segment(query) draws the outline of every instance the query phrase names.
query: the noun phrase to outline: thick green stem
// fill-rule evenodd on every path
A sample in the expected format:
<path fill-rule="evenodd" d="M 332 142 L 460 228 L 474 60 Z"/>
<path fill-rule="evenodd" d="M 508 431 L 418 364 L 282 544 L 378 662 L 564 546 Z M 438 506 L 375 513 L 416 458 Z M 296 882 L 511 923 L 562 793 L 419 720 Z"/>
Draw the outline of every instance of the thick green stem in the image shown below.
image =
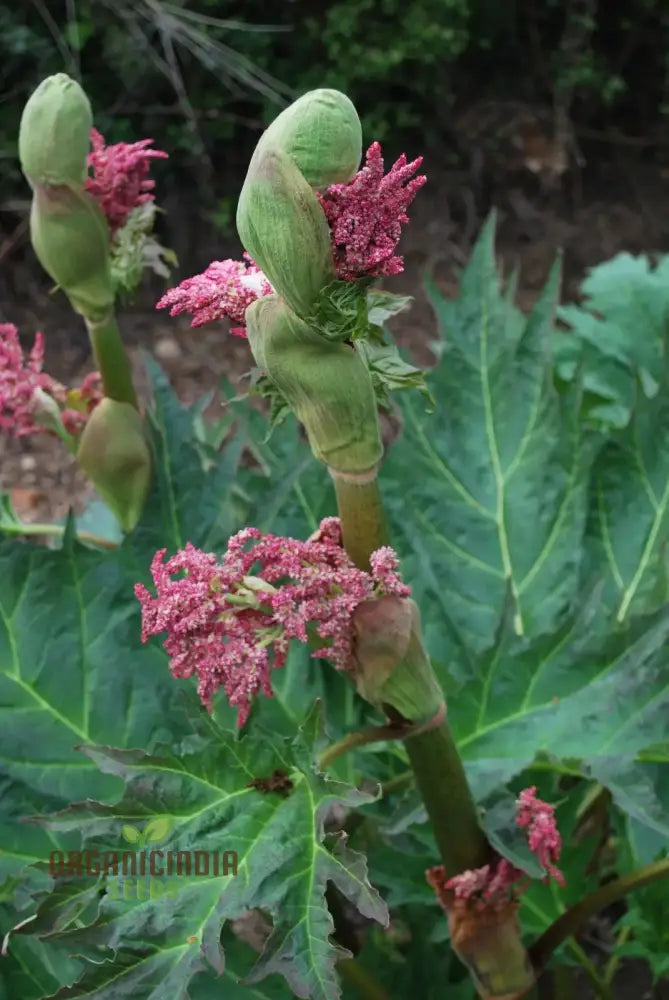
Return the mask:
<path fill-rule="evenodd" d="M 433 828 L 444 866 L 449 875 L 455 875 L 467 869 L 480 867 L 490 859 L 491 849 L 479 825 L 476 808 L 446 718 L 439 725 L 416 734 L 405 740 L 410 762 Z M 368 569 L 371 552 L 390 542 L 377 478 L 355 480 L 332 473 L 334 481 L 345 550 L 359 568 Z"/>
<path fill-rule="evenodd" d="M 115 316 L 112 310 L 104 320 L 95 323 L 86 319 L 87 328 L 97 368 L 100 372 L 105 396 L 118 402 L 128 403 L 138 410 L 138 403 L 132 380 L 131 369 Z"/>
<path fill-rule="evenodd" d="M 604 884 L 564 912 L 529 949 L 531 961 L 537 973 L 543 969 L 553 953 L 566 939 L 575 935 L 587 920 L 631 891 L 638 889 L 659 879 L 669 877 L 669 859 L 664 859 Z"/>
<path fill-rule="evenodd" d="M 334 483 L 344 546 L 349 556 L 358 568 L 368 571 L 370 567 L 369 558 L 372 553 L 381 547 L 389 544 L 389 536 L 377 477 L 376 473 L 370 473 L 370 477 L 348 478 L 330 470 Z"/>
<path fill-rule="evenodd" d="M 469 869 L 479 868 L 491 859 L 491 849 L 479 825 L 477 813 L 461 760 L 451 734 L 447 719 L 444 719 L 438 727 L 409 738 L 405 744 L 411 765 L 433 829 L 444 867 L 449 876 Z"/>

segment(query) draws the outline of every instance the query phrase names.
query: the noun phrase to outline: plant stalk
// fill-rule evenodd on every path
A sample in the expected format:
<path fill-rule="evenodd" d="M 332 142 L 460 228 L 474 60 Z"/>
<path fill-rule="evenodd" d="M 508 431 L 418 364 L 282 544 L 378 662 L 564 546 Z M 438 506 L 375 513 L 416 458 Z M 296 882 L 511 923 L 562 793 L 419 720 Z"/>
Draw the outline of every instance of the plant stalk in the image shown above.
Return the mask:
<path fill-rule="evenodd" d="M 366 572 L 370 569 L 369 557 L 373 552 L 389 543 L 389 535 L 376 472 L 370 473 L 371 478 L 361 477 L 357 478 L 345 477 L 330 470 L 334 483 L 343 539 L 344 548 L 355 565 Z"/>
<path fill-rule="evenodd" d="M 0 534 L 27 536 L 46 536 L 63 537 L 66 530 L 66 525 L 39 523 L 0 523 Z M 76 536 L 80 542 L 108 550 L 116 550 L 119 546 L 118 542 L 98 536 L 88 531 L 77 531 Z"/>
<path fill-rule="evenodd" d="M 86 319 L 86 324 L 97 368 L 100 372 L 105 396 L 118 402 L 129 403 L 138 410 L 138 402 L 133 384 L 130 365 L 114 313 L 111 310 L 107 317 L 99 322 L 95 323 Z"/>
<path fill-rule="evenodd" d="M 537 974 L 545 967 L 552 954 L 566 939 L 575 935 L 587 920 L 628 893 L 663 878 L 669 877 L 669 857 L 649 865 L 604 884 L 564 912 L 537 940 L 529 950 L 530 957 Z"/>
<path fill-rule="evenodd" d="M 444 867 L 451 877 L 467 869 L 480 867 L 490 859 L 491 849 L 479 825 L 477 812 L 448 723 L 445 718 L 436 726 L 407 737 L 405 743 L 410 762 L 435 835 Z M 377 477 L 364 481 L 356 481 L 333 474 L 344 546 L 352 561 L 360 568 L 368 570 L 370 554 L 390 541 Z"/>
<path fill-rule="evenodd" d="M 477 812 L 460 757 L 445 717 L 438 727 L 408 738 L 405 743 L 410 762 L 433 829 L 444 867 L 449 876 L 482 866 L 491 860 L 492 850 L 479 824 Z"/>

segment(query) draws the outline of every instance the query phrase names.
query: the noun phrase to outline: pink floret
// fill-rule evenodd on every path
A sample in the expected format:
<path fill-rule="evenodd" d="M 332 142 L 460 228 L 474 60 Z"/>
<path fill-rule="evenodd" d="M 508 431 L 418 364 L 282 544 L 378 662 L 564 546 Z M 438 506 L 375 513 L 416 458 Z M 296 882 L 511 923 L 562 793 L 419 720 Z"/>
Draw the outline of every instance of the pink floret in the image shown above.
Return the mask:
<path fill-rule="evenodd" d="M 44 339 L 41 333 L 36 333 L 33 346 L 26 359 L 20 343 L 17 328 L 12 324 L 0 324 L 0 430 L 17 437 L 45 431 L 35 419 L 39 404 L 39 390 L 55 398 L 63 393 L 64 389 L 58 382 L 42 371 L 44 359 Z"/>
<path fill-rule="evenodd" d="M 502 905 L 514 898 L 529 885 L 528 875 L 506 859 L 498 857 L 496 861 L 477 869 L 464 871 L 444 882 L 443 888 L 453 891 L 456 898 L 476 901 L 491 906 Z M 554 816 L 554 808 L 536 797 L 536 787 L 522 790 L 518 798 L 516 822 L 519 827 L 527 830 L 528 846 L 535 855 L 548 877 L 554 878 L 560 885 L 564 885 L 564 877 L 555 863 L 559 860 L 562 844 Z"/>
<path fill-rule="evenodd" d="M 154 199 L 153 190 L 156 184 L 148 175 L 152 159 L 167 159 L 168 153 L 157 149 L 149 149 L 154 139 L 145 139 L 129 144 L 123 142 L 107 146 L 103 137 L 94 127 L 91 131 L 92 152 L 88 155 L 88 166 L 93 172 L 86 182 L 86 189 L 98 202 L 109 224 L 112 236 L 124 225 L 131 210 Z"/>
<path fill-rule="evenodd" d="M 58 407 L 63 425 L 70 434 L 77 435 L 82 431 L 89 414 L 102 397 L 101 379 L 97 371 L 88 375 L 79 389 L 69 390 L 42 370 L 44 359 L 44 339 L 41 333 L 36 334 L 33 346 L 26 359 L 19 340 L 17 328 L 12 324 L 0 324 L 0 430 L 17 437 L 38 433 L 52 433 L 52 428 L 39 417 L 45 413 L 45 404 Z M 75 400 L 79 408 L 72 408 L 69 404 Z"/>
<path fill-rule="evenodd" d="M 309 641 L 309 626 L 325 643 L 311 655 L 328 658 L 339 671 L 349 668 L 352 652 L 351 619 L 356 606 L 364 601 L 391 593 L 405 596 L 409 589 L 393 570 L 388 553 L 381 558 L 382 575 L 357 570 L 337 540 L 333 518 L 327 518 L 316 537 L 305 541 L 262 533 L 256 528 L 245 528 L 230 539 L 222 559 L 189 545 L 165 562 L 165 549 L 157 552 L 150 567 L 156 593 L 155 597 L 140 583 L 134 589 L 142 608 L 142 640 L 167 632 L 164 644 L 173 677 L 197 676 L 200 699 L 210 709 L 214 693 L 222 686 L 231 704 L 238 709 L 238 726 L 247 722 L 252 698 L 259 693 L 272 696 L 271 671 L 284 665 L 290 640 Z"/>
<path fill-rule="evenodd" d="M 198 327 L 210 322 L 227 318 L 240 325 L 231 329 L 232 334 L 246 337 L 245 322 L 245 311 L 257 299 L 273 293 L 273 289 L 269 281 L 248 255 L 244 254 L 246 261 L 225 260 L 212 262 L 203 273 L 186 279 L 176 287 L 168 290 L 157 304 L 156 308 L 169 308 L 171 317 L 185 313 L 192 315 L 191 327 Z"/>
<path fill-rule="evenodd" d="M 408 221 L 407 210 L 417 192 L 426 182 L 425 175 L 413 176 L 422 163 L 422 156 L 409 163 L 403 153 L 385 176 L 380 143 L 374 142 L 367 151 L 365 165 L 349 183 L 331 185 L 324 194 L 318 196 L 330 225 L 335 268 L 339 277 L 346 280 L 400 274 L 403 269 L 403 258 L 394 254 L 400 238 L 402 225 Z"/>

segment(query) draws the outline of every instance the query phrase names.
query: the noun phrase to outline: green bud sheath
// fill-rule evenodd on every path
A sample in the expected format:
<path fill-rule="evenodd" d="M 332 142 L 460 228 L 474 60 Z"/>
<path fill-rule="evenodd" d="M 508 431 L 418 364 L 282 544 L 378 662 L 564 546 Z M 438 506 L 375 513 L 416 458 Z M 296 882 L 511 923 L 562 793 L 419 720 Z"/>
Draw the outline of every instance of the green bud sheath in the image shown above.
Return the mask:
<path fill-rule="evenodd" d="M 272 295 L 257 300 L 247 309 L 246 318 L 249 343 L 256 362 L 282 393 L 298 419 L 305 427 L 314 456 L 336 472 L 363 476 L 380 463 L 383 451 L 380 436 L 376 401 L 369 372 L 355 350 L 346 344 L 325 341 L 296 316 L 278 296 Z"/>
<path fill-rule="evenodd" d="M 306 318 L 311 314 L 321 289 L 335 279 L 328 223 L 320 203 L 298 168 L 287 154 L 261 142 L 253 155 L 240 197 L 237 212 L 237 227 L 244 247 L 266 275 L 275 289 L 298 315 Z"/>
<path fill-rule="evenodd" d="M 139 519 L 148 493 L 151 476 L 151 457 L 140 416 L 131 404 L 105 398 L 91 413 L 81 437 L 77 454 L 77 459 L 81 467 L 118 519 L 125 533 L 132 531 Z"/>
<path fill-rule="evenodd" d="M 83 188 L 35 185 L 30 220 L 31 241 L 37 258 L 53 280 L 67 295 L 73 308 L 91 322 L 100 322 L 110 313 L 114 302 L 109 251 L 110 237 L 107 223 L 96 201 Z"/>
<path fill-rule="evenodd" d="M 91 106 L 85 93 L 78 83 L 65 74 L 60 73 L 46 78 L 33 93 L 24 107 L 19 130 L 19 154 L 22 170 L 33 185 L 83 185 L 87 175 L 87 157 L 90 146 L 90 133 L 93 122 Z"/>
<path fill-rule="evenodd" d="M 377 707 L 390 706 L 405 719 L 417 724 L 423 723 L 435 717 L 443 705 L 444 697 L 422 643 L 420 616 L 417 605 L 411 599 L 388 596 L 379 599 L 364 602 L 356 608 L 352 621 L 354 640 L 355 679 L 360 696 Z"/>
<path fill-rule="evenodd" d="M 314 189 L 323 190 L 332 184 L 349 182 L 358 169 L 362 155 L 362 131 L 360 121 L 354 105 L 345 94 L 333 89 L 317 89 L 304 95 L 292 104 L 275 119 L 260 139 L 260 146 L 279 148 L 288 154 L 298 167 L 308 184 Z"/>

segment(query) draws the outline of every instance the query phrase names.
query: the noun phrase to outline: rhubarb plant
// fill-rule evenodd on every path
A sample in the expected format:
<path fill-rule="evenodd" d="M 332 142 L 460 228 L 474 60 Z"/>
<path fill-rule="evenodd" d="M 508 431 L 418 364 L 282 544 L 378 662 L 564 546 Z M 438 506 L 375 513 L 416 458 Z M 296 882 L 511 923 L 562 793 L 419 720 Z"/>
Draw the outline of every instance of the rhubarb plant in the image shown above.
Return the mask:
<path fill-rule="evenodd" d="M 635 294 L 619 295 L 614 274 L 590 275 L 584 305 L 561 305 L 557 265 L 529 316 L 519 313 L 495 263 L 493 218 L 484 227 L 453 301 L 428 284 L 436 320 L 435 365 L 425 373 L 403 358 L 385 324 L 410 303 L 383 287 L 404 268 L 397 244 L 425 178 L 403 155 L 387 172 L 378 142 L 364 153 L 358 113 L 345 95 L 325 88 L 307 93 L 279 115 L 258 141 L 239 199 L 236 221 L 245 256 L 218 261 L 166 291 L 157 306 L 248 340 L 251 377 L 241 396 L 225 384 L 222 419 L 204 426 L 201 406 L 182 407 L 155 361 L 145 358 L 152 398 L 138 405 L 113 308 L 116 293 L 137 283 L 141 260 L 164 261 L 144 227 L 154 220 L 149 141 L 105 148 L 81 88 L 62 75 L 45 81 L 26 105 L 18 148 L 34 195 L 31 235 L 37 257 L 86 321 L 100 374 L 72 395 L 43 373 L 41 336 L 26 359 L 13 326 L 2 327 L 2 430 L 15 434 L 52 433 L 69 442 L 122 529 L 112 533 L 71 516 L 63 528 L 23 524 L 5 499 L 0 520 L 0 748 L 4 817 L 0 831 L 1 993 L 10 999 L 189 1000 L 252 996 L 269 998 L 521 997 L 545 990 L 543 970 L 582 968 L 604 1000 L 621 957 L 660 949 L 669 813 L 669 683 L 666 548 L 669 469 L 662 431 L 666 418 L 665 322 L 638 330 L 634 295 L 651 315 L 666 316 L 645 263 L 625 261 Z M 580 937 L 615 903 L 619 946 L 603 962 L 590 957 Z M 402 434 L 384 453 L 378 411 L 391 406 L 401 415 Z"/>

